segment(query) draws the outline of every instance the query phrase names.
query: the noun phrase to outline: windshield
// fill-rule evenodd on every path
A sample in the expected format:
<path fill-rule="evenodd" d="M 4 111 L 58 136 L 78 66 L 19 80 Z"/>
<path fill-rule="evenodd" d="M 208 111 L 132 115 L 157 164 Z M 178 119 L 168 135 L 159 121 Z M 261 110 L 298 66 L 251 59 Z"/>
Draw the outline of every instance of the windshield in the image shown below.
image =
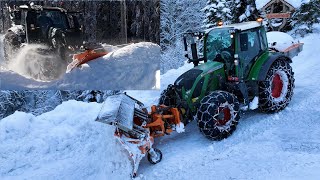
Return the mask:
<path fill-rule="evenodd" d="M 63 28 L 67 28 L 67 26 L 65 14 L 64 14 L 59 11 L 42 11 L 40 15 L 40 17 L 44 17 L 43 16 L 50 19 L 52 22 L 55 28 L 56 27 Z"/>
<path fill-rule="evenodd" d="M 231 29 L 214 29 L 210 31 L 207 37 L 206 44 L 206 55 L 208 60 L 215 60 L 218 56 L 219 55 L 229 54 L 231 57 L 234 52 L 233 39 L 233 35 L 228 31 Z"/>

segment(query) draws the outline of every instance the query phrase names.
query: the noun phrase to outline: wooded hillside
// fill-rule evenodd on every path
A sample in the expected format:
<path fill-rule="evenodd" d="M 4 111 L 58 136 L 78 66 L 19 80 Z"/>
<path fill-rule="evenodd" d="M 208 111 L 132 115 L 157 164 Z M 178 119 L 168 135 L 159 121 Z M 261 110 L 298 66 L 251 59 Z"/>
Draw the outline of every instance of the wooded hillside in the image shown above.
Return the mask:
<path fill-rule="evenodd" d="M 84 31 L 88 41 L 96 41 L 111 44 L 117 44 L 141 41 L 150 41 L 160 44 L 160 4 L 159 0 L 129 0 L 117 1 L 113 0 L 101 1 L 54 1 L 44 0 L 42 1 L 33 1 L 35 4 L 47 6 L 60 7 L 67 9 L 69 11 L 78 11 L 82 13 L 79 16 L 80 23 L 84 25 Z M 8 11 L 9 6 L 19 5 L 27 3 L 31 1 L 27 1 L 5 0 L 0 2 L 0 26 L 0 33 L 4 33 L 9 28 L 11 23 Z"/>

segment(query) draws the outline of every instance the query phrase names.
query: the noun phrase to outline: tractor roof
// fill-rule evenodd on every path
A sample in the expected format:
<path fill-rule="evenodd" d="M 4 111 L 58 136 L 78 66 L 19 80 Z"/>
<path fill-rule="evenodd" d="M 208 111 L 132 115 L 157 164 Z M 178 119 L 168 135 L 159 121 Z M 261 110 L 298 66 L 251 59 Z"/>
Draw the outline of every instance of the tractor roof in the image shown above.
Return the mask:
<path fill-rule="evenodd" d="M 228 28 L 232 28 L 237 29 L 242 31 L 246 30 L 251 29 L 262 26 L 263 25 L 259 22 L 255 21 L 248 21 L 250 22 L 236 23 L 237 24 L 224 25 L 216 27 L 214 27 L 210 29 L 209 29 L 205 32 L 208 32 L 214 29 Z"/>
<path fill-rule="evenodd" d="M 30 6 L 26 5 L 22 5 L 18 7 L 21 9 L 28 10 L 34 10 L 38 11 L 45 10 L 53 11 L 68 12 L 65 9 L 57 7 L 45 7 L 38 5 L 32 5 Z"/>

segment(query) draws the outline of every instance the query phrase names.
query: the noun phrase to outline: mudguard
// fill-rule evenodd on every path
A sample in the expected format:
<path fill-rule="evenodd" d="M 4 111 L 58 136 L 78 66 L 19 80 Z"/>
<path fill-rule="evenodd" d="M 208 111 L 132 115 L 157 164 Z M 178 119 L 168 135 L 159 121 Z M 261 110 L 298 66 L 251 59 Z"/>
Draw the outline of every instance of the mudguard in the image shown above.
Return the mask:
<path fill-rule="evenodd" d="M 260 71 L 258 77 L 258 81 L 264 81 L 267 74 L 271 66 L 275 61 L 279 59 L 284 60 L 290 63 L 292 63 L 292 62 L 291 58 L 288 57 L 280 53 L 275 53 L 270 56 L 269 57 L 263 64 L 260 69 Z"/>

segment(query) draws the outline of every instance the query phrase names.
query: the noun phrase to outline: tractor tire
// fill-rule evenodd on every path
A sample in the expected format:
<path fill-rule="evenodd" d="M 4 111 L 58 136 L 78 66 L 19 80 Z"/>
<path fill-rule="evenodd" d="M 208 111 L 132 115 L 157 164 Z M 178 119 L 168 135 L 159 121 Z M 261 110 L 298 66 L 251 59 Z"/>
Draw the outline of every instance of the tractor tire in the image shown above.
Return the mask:
<path fill-rule="evenodd" d="M 265 81 L 259 82 L 259 109 L 263 112 L 277 112 L 283 110 L 289 103 L 293 95 L 294 83 L 295 79 L 294 78 L 294 74 L 290 65 L 287 61 L 281 60 L 276 60 L 272 65 L 268 71 Z"/>
<path fill-rule="evenodd" d="M 66 37 L 65 33 L 60 29 L 55 28 L 51 28 L 49 31 L 49 33 L 48 37 L 50 37 L 50 44 L 53 48 L 55 50 L 56 54 L 60 56 L 60 58 L 66 62 L 68 61 L 67 52 Z"/>
<path fill-rule="evenodd" d="M 148 160 L 151 164 L 155 164 L 159 163 L 162 159 L 162 153 L 159 149 L 153 148 L 153 149 L 157 155 L 157 159 L 153 159 L 150 154 L 149 152 L 148 154 Z"/>
<path fill-rule="evenodd" d="M 173 89 L 172 85 L 170 85 L 166 88 L 168 89 L 163 90 L 161 94 L 159 99 L 159 103 L 157 104 L 161 105 L 165 105 L 168 106 L 175 107 L 177 106 L 176 97 L 175 91 Z"/>
<path fill-rule="evenodd" d="M 200 107 L 198 109 L 196 116 L 197 121 L 200 132 L 204 134 L 208 139 L 215 140 L 221 140 L 231 135 L 235 130 L 237 125 L 240 118 L 239 111 L 240 107 L 239 102 L 235 95 L 224 91 L 213 91 L 208 95 L 203 98 L 200 103 Z"/>

